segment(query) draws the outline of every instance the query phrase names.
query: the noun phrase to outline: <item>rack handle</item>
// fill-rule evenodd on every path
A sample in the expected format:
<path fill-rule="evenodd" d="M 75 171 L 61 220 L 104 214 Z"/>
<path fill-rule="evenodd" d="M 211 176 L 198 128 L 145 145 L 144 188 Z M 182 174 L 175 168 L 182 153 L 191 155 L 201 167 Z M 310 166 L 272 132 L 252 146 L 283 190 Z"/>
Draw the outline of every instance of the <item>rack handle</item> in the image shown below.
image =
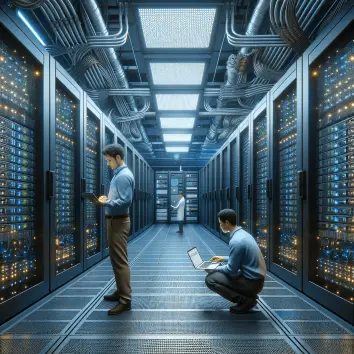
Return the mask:
<path fill-rule="evenodd" d="M 47 199 L 50 200 L 54 199 L 55 181 L 55 171 L 49 170 L 47 172 Z"/>
<path fill-rule="evenodd" d="M 272 186 L 272 179 L 267 179 L 266 184 L 266 193 L 268 200 L 272 200 L 272 193 L 273 195 Z"/>
<path fill-rule="evenodd" d="M 298 171 L 298 188 L 299 196 L 301 200 L 305 200 L 306 198 L 306 171 L 302 170 L 300 171 Z"/>

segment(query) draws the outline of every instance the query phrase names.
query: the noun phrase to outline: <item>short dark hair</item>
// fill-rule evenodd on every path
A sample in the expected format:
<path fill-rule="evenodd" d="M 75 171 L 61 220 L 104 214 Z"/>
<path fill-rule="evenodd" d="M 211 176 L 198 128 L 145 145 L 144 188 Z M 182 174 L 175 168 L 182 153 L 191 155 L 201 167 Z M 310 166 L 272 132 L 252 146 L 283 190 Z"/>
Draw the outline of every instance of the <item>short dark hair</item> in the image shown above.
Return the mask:
<path fill-rule="evenodd" d="M 183 196 L 184 195 L 183 192 L 179 192 L 178 195 L 182 195 Z"/>
<path fill-rule="evenodd" d="M 109 144 L 111 145 L 107 145 L 103 150 L 103 155 L 107 155 L 116 158 L 117 155 L 119 155 L 123 161 L 124 159 L 124 148 L 119 144 Z"/>
<path fill-rule="evenodd" d="M 230 209 L 224 209 L 220 211 L 217 216 L 218 216 L 223 223 L 226 221 L 229 221 L 231 225 L 235 226 L 236 224 L 236 214 L 234 210 Z"/>

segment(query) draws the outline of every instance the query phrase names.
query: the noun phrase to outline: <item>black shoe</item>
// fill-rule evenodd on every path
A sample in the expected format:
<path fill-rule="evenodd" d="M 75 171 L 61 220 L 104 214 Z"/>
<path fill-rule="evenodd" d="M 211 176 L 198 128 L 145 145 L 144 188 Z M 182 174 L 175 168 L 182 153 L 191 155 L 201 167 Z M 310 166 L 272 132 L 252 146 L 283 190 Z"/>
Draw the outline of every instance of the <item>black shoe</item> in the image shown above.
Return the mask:
<path fill-rule="evenodd" d="M 246 313 L 250 311 L 255 305 L 256 307 L 257 302 L 256 298 L 247 297 L 246 299 L 235 306 L 230 307 L 230 312 L 235 313 Z"/>
<path fill-rule="evenodd" d="M 131 304 L 130 302 L 125 304 L 121 303 L 117 304 L 115 307 L 108 311 L 108 315 L 118 315 L 123 312 L 125 311 L 129 311 L 131 308 Z"/>
<path fill-rule="evenodd" d="M 179 234 L 181 232 L 177 231 L 175 232 Z"/>
<path fill-rule="evenodd" d="M 107 301 L 112 301 L 114 302 L 119 301 L 120 298 L 118 294 L 116 293 L 112 293 L 114 294 L 106 295 L 104 296 L 104 300 Z"/>

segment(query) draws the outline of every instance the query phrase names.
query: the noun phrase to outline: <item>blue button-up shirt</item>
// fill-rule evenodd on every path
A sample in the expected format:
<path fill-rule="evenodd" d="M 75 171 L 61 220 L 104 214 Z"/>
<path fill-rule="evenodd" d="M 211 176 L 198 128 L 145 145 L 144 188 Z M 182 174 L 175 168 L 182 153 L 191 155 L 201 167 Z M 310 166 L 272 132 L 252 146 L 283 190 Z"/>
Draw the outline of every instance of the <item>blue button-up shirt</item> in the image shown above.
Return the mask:
<path fill-rule="evenodd" d="M 229 274 L 241 275 L 249 279 L 265 279 L 266 269 L 265 261 L 256 241 L 251 234 L 242 229 L 242 227 L 238 227 L 230 234 L 231 238 L 229 243 L 230 251 L 229 256 L 224 257 L 224 260 L 227 264 L 216 268 L 217 271 Z"/>
<path fill-rule="evenodd" d="M 129 208 L 132 202 L 135 183 L 133 174 L 126 165 L 124 165 L 114 170 L 114 174 L 110 184 L 108 199 L 106 202 L 106 215 L 115 216 L 129 214 Z"/>

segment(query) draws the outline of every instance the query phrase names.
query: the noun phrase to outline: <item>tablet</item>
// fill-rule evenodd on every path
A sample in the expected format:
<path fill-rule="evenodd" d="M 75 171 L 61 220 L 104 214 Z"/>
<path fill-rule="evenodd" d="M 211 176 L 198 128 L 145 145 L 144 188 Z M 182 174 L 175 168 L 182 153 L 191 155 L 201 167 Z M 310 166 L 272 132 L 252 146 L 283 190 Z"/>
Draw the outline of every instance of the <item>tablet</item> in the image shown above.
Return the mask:
<path fill-rule="evenodd" d="M 82 192 L 82 197 L 88 200 L 92 203 L 97 206 L 105 206 L 105 204 L 104 203 L 100 203 L 98 198 L 94 193 L 88 192 L 84 192 L 83 194 Z"/>

